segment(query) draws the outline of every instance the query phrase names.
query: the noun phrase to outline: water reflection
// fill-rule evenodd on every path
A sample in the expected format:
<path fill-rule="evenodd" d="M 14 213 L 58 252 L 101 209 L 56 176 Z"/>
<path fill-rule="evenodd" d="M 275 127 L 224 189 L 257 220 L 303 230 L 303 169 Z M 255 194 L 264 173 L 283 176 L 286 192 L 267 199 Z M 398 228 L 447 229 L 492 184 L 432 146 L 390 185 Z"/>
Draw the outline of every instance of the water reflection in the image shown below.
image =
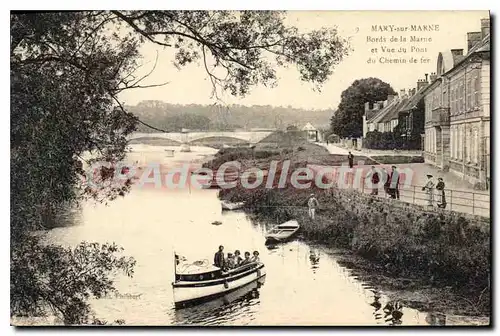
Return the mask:
<path fill-rule="evenodd" d="M 427 314 L 426 319 L 427 323 L 434 326 L 442 326 L 446 325 L 446 315 L 441 313 L 435 312 L 431 312 Z"/>
<path fill-rule="evenodd" d="M 206 325 L 219 324 L 238 319 L 241 313 L 241 309 L 245 310 L 245 308 L 251 306 L 259 304 L 260 288 L 265 282 L 265 276 L 260 279 L 244 286 L 221 297 L 202 304 L 194 305 L 190 307 L 175 310 L 175 324 L 184 325 L 194 324 L 197 325 Z"/>

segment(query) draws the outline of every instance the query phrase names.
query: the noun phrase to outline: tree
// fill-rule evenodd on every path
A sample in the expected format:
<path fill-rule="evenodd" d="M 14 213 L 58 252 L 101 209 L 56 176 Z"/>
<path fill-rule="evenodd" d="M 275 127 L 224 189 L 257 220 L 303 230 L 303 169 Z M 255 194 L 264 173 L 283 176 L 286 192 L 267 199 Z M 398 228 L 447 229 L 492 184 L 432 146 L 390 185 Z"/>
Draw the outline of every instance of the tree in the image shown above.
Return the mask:
<path fill-rule="evenodd" d="M 138 123 L 162 131 L 145 123 L 128 112 L 117 95 L 124 90 L 150 88 L 141 84 L 147 75 L 137 78 L 135 72 L 139 66 L 139 47 L 144 43 L 153 43 L 175 49 L 175 66 L 181 67 L 200 59 L 213 84 L 215 98 L 219 89 L 228 91 L 234 95 L 246 95 L 254 85 L 276 85 L 275 66 L 296 65 L 302 80 L 310 82 L 318 87 L 328 79 L 333 69 L 348 52 L 347 42 L 337 35 L 336 29 L 324 29 L 304 34 L 284 24 L 285 13 L 268 11 L 223 12 L 189 11 L 95 11 L 58 13 L 12 12 L 11 17 L 11 209 L 11 314 L 29 315 L 35 312 L 59 311 L 66 323 L 87 323 L 90 312 L 85 303 L 89 296 L 98 296 L 106 289 L 112 288 L 112 280 L 106 277 L 107 272 L 129 268 L 113 257 L 115 249 L 102 250 L 103 259 L 89 259 L 85 267 L 80 265 L 74 253 L 54 246 L 44 247 L 39 240 L 33 240 L 33 231 L 43 229 L 63 204 L 70 205 L 89 198 L 104 202 L 126 194 L 130 188 L 130 178 L 115 184 L 116 167 L 124 158 L 128 135 L 135 130 Z M 97 162 L 109 163 L 110 167 L 100 167 L 96 170 L 100 183 L 98 187 L 92 186 L 83 168 L 83 162 L 91 165 Z M 82 268 L 103 271 L 105 279 L 70 277 L 71 272 Z M 92 256 L 95 250 L 85 249 L 78 256 Z M 61 281 L 68 284 L 67 290 L 58 285 Z M 60 271 L 54 281 L 54 268 Z M 58 297 L 57 305 L 50 301 Z M 76 304 L 64 307 L 64 302 Z"/>
<path fill-rule="evenodd" d="M 341 100 L 336 111 L 331 120 L 332 132 L 342 137 L 361 137 L 363 132 L 362 119 L 364 112 L 364 107 L 366 102 L 375 103 L 373 102 L 386 100 L 388 95 L 394 95 L 396 94 L 390 85 L 377 78 L 370 77 L 354 81 L 347 89 L 342 92 L 341 96 Z"/>

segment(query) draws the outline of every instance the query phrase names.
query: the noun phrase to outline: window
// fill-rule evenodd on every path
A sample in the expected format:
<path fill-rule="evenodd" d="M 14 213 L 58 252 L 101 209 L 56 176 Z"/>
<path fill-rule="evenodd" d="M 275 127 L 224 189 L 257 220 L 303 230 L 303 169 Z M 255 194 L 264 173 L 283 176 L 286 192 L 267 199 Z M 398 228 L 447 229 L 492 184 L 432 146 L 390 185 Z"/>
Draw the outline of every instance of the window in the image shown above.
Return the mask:
<path fill-rule="evenodd" d="M 480 105 L 480 79 L 478 75 L 476 74 L 474 81 L 474 106 L 477 107 Z"/>
<path fill-rule="evenodd" d="M 456 139 L 456 126 L 451 126 L 451 131 L 450 146 L 451 158 L 456 158 L 456 146 L 457 148 Z"/>
<path fill-rule="evenodd" d="M 458 94 L 459 96 L 459 108 L 458 106 L 459 113 L 462 113 L 464 110 L 464 86 L 462 81 L 459 86 L 459 90 Z"/>
<path fill-rule="evenodd" d="M 471 139 L 470 128 L 467 128 L 465 124 L 465 137 L 464 158 L 467 161 L 465 162 L 470 162 L 471 141 Z"/>
<path fill-rule="evenodd" d="M 457 113 L 457 90 L 455 85 L 453 85 L 453 87 L 451 90 L 451 110 L 453 115 L 456 115 Z"/>
<path fill-rule="evenodd" d="M 473 145 L 474 151 L 473 162 L 476 164 L 478 164 L 479 160 L 479 133 L 477 128 L 474 128 L 473 136 L 474 142 L 474 147 Z"/>
<path fill-rule="evenodd" d="M 457 147 L 458 152 L 458 156 L 457 154 L 458 159 L 462 160 L 463 156 L 463 125 L 459 125 L 458 128 L 458 139 L 457 144 L 458 142 L 458 149 Z"/>
<path fill-rule="evenodd" d="M 472 103 L 471 105 L 472 99 L 472 91 L 471 78 L 469 77 L 467 81 L 466 90 L 466 109 L 467 111 L 471 109 L 472 107 Z"/>
<path fill-rule="evenodd" d="M 450 157 L 453 158 L 454 156 L 454 128 L 452 125 L 450 128 Z"/>

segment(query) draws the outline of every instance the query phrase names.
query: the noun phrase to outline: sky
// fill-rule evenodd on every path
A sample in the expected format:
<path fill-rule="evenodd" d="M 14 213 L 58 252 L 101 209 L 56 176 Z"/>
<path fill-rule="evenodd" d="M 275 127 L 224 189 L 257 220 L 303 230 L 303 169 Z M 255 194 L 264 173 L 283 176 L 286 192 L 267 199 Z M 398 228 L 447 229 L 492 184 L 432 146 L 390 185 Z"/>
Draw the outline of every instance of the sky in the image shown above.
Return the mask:
<path fill-rule="evenodd" d="M 352 51 L 335 69 L 332 76 L 322 87 L 320 92 L 313 91 L 313 84 L 302 82 L 299 78 L 299 72 L 293 67 L 277 70 L 279 80 L 277 88 L 254 87 L 246 97 L 242 98 L 224 94 L 221 99 L 228 104 L 287 106 L 309 109 L 335 109 L 340 101 L 340 95 L 354 80 L 369 77 L 377 77 L 390 84 L 397 92 L 415 87 L 417 80 L 424 78 L 425 73 L 436 72 L 436 64 L 438 53 L 445 50 L 462 48 L 467 51 L 467 32 L 480 31 L 480 19 L 488 17 L 488 11 L 408 11 L 404 12 L 368 11 L 288 11 L 286 23 L 295 26 L 302 31 L 336 26 L 341 37 L 350 38 Z M 143 65 L 137 74 L 150 71 L 158 54 L 156 66 L 152 74 L 141 84 L 146 85 L 168 82 L 165 86 L 152 88 L 129 90 L 123 92 L 120 99 L 129 105 L 134 105 L 143 100 L 160 100 L 168 103 L 187 104 L 212 104 L 216 102 L 211 96 L 212 86 L 202 64 L 192 64 L 179 70 L 172 65 L 174 50 L 147 42 L 141 49 L 142 61 Z M 372 25 L 382 26 L 391 25 L 410 29 L 410 25 L 439 25 L 439 31 L 421 32 L 372 32 Z M 380 56 L 391 58 L 405 58 L 408 62 L 412 56 L 418 63 L 394 64 L 380 64 Z M 381 47 L 397 48 L 406 47 L 407 54 L 383 53 Z M 432 38 L 431 42 L 409 43 L 410 36 Z M 407 43 L 390 42 L 391 36 L 405 36 Z M 368 37 L 375 39 L 385 37 L 387 42 L 367 42 Z M 411 46 L 427 49 L 411 52 Z M 370 57 L 378 61 L 374 65 L 367 62 Z M 422 58 L 426 58 L 427 62 L 421 63 Z M 377 48 L 377 52 L 373 53 L 373 48 Z"/>

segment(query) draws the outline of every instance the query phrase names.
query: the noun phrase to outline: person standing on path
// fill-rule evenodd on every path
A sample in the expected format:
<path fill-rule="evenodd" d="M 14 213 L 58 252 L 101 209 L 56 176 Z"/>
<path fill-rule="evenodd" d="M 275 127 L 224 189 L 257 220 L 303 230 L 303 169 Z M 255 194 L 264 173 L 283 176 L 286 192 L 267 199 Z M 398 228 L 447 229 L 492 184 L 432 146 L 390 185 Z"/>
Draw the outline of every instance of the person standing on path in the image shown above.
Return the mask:
<path fill-rule="evenodd" d="M 353 168 L 353 161 L 354 157 L 352 153 L 349 150 L 348 155 L 348 160 L 349 168 Z"/>
<path fill-rule="evenodd" d="M 316 208 L 320 207 L 319 206 L 319 203 L 314 194 L 311 194 L 308 201 L 308 212 L 309 216 L 313 221 L 315 218 L 315 214 Z"/>
<path fill-rule="evenodd" d="M 444 192 L 445 187 L 445 183 L 444 182 L 442 177 L 438 178 L 438 182 L 436 186 L 437 206 L 440 208 L 444 208 L 446 207 L 445 190 Z"/>
<path fill-rule="evenodd" d="M 388 197 L 390 196 L 390 190 L 389 192 L 390 182 L 390 176 L 386 168 L 383 168 L 383 176 L 384 186 L 385 196 Z"/>
<path fill-rule="evenodd" d="M 390 175 L 390 190 L 391 198 L 400 200 L 398 199 L 400 198 L 399 191 L 399 173 L 396 166 L 392 166 L 392 171 Z"/>
<path fill-rule="evenodd" d="M 426 185 L 421 189 L 424 191 L 426 191 L 427 197 L 427 206 L 433 206 L 433 190 L 435 185 L 433 179 L 432 180 L 433 176 L 431 174 L 427 174 L 427 178 L 428 178 Z"/>
<path fill-rule="evenodd" d="M 374 166 L 372 166 L 371 169 L 370 175 L 372 186 L 371 195 L 378 195 L 378 183 L 380 182 L 380 178 L 378 172 L 376 171 Z"/>

